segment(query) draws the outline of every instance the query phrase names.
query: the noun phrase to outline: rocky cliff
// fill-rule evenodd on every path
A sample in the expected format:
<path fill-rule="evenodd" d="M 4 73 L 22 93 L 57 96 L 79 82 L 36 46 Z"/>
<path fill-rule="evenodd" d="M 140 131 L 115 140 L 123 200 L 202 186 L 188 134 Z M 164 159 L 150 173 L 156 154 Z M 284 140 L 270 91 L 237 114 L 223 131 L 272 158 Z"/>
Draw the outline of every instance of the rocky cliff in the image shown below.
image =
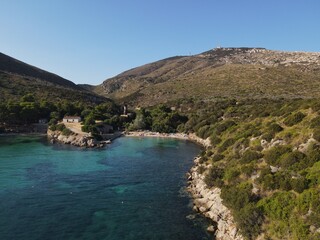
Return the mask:
<path fill-rule="evenodd" d="M 207 187 L 204 181 L 204 174 L 201 174 L 199 170 L 200 167 L 204 167 L 204 165 L 199 163 L 199 157 L 194 160 L 195 164 L 191 170 L 188 178 L 189 182 L 188 190 L 192 195 L 194 199 L 194 210 L 200 212 L 206 217 L 212 220 L 215 224 L 208 227 L 208 231 L 214 232 L 217 240 L 242 240 L 244 239 L 239 232 L 233 220 L 230 210 L 223 205 L 222 200 L 220 196 L 221 190 L 218 188 L 214 187 L 210 189 Z"/>
<path fill-rule="evenodd" d="M 191 194 L 194 200 L 194 205 L 193 209 L 212 221 L 212 225 L 209 226 L 207 230 L 210 232 L 214 233 L 216 240 L 242 240 L 244 239 L 239 232 L 234 221 L 233 222 L 233 217 L 229 209 L 223 205 L 222 199 L 220 196 L 222 190 L 216 187 L 208 188 L 204 181 L 206 171 L 212 166 L 204 163 L 200 163 L 200 157 L 196 157 L 194 160 L 194 165 L 190 171 L 187 175 L 188 179 L 188 190 Z M 207 148 L 211 146 L 211 143 L 209 139 L 203 139 L 198 137 L 194 134 L 189 134 L 187 139 L 198 143 L 204 147 Z M 199 169 L 203 169 L 202 171 Z"/>

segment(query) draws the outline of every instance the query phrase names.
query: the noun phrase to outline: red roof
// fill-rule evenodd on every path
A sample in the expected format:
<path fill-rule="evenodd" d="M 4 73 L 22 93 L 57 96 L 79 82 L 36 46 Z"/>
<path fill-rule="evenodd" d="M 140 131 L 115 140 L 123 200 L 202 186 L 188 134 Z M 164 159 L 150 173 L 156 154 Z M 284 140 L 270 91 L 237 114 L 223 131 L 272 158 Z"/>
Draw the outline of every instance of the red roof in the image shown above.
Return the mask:
<path fill-rule="evenodd" d="M 81 119 L 81 117 L 77 116 L 65 116 L 64 119 Z"/>

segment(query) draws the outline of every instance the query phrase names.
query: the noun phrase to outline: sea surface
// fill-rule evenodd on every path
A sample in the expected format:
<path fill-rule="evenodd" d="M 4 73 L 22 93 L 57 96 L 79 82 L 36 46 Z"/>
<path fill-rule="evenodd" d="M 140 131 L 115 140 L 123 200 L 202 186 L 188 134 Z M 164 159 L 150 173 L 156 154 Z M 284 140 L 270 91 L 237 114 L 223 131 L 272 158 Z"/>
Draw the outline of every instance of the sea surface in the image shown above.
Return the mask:
<path fill-rule="evenodd" d="M 185 174 L 191 167 L 193 158 L 200 152 L 200 147 L 190 142 L 170 139 L 152 138 L 135 138 L 125 137 L 117 139 L 110 145 L 102 149 L 81 149 L 67 145 L 51 144 L 42 136 L 0 136 L 0 240 L 73 239 L 139 240 L 148 239 L 168 239 L 187 240 L 210 239 L 206 232 L 207 223 L 205 219 L 192 211 L 191 197 L 185 192 L 186 182 Z"/>

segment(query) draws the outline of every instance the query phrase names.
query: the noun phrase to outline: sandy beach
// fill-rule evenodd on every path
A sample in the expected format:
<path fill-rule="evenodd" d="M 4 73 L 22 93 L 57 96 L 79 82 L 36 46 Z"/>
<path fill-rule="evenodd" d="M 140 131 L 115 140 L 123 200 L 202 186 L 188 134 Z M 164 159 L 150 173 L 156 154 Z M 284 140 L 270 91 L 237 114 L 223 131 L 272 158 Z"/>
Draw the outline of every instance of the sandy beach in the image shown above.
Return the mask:
<path fill-rule="evenodd" d="M 205 140 L 202 139 L 196 136 L 195 134 L 191 133 L 187 134 L 183 133 L 163 133 L 147 131 L 131 131 L 129 132 L 124 132 L 124 136 L 129 137 L 150 137 L 167 138 L 171 138 L 183 140 L 187 140 L 192 141 L 203 146 L 204 147 L 209 147 L 210 145 L 211 144 L 209 139 Z"/>
<path fill-rule="evenodd" d="M 125 132 L 124 135 L 130 137 L 153 137 L 170 138 L 174 138 L 178 139 L 187 140 L 189 139 L 189 136 L 187 134 L 177 133 L 163 133 L 147 131 L 131 131 L 129 132 Z"/>

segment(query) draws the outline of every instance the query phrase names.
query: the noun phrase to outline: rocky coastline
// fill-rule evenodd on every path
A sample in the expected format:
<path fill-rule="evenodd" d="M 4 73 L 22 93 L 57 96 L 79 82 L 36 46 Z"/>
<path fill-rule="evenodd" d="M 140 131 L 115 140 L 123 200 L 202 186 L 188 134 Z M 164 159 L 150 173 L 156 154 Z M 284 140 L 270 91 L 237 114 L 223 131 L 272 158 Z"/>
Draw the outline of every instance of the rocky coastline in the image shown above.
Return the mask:
<path fill-rule="evenodd" d="M 187 175 L 188 179 L 188 185 L 187 189 L 191 194 L 193 198 L 194 210 L 202 214 L 213 222 L 213 224 L 209 226 L 207 230 L 215 234 L 215 239 L 220 240 L 242 240 L 244 239 L 239 232 L 234 222 L 233 217 L 229 209 L 223 205 L 221 197 L 220 198 L 221 189 L 214 187 L 209 189 L 206 185 L 204 181 L 204 174 L 206 171 L 200 174 L 199 168 L 208 169 L 211 165 L 200 164 L 200 157 L 194 158 L 194 165 L 190 171 Z"/>
<path fill-rule="evenodd" d="M 123 135 L 122 134 L 121 132 L 117 132 L 109 136 L 108 139 L 102 141 L 98 141 L 88 135 L 82 135 L 74 133 L 75 134 L 70 134 L 69 136 L 63 135 L 61 131 L 53 131 L 49 129 L 48 129 L 47 133 L 47 137 L 48 137 L 51 143 L 57 143 L 68 144 L 79 147 L 90 148 L 99 148 L 103 147 L 107 144 L 110 144 L 112 140 Z"/>
<path fill-rule="evenodd" d="M 187 189 L 193 198 L 193 210 L 200 213 L 212 221 L 212 223 L 207 230 L 215 235 L 215 239 L 220 240 L 242 240 L 244 239 L 239 232 L 234 222 L 233 217 L 229 209 L 223 205 L 221 197 L 220 198 L 221 189 L 216 187 L 208 188 L 204 181 L 205 173 L 212 166 L 205 163 L 200 163 L 200 157 L 196 157 L 194 160 L 194 165 L 187 174 L 188 181 L 188 185 Z M 205 148 L 207 148 L 211 146 L 210 140 L 197 137 L 194 133 L 186 134 L 179 133 L 169 134 L 144 131 L 140 132 L 129 132 L 125 133 L 125 136 L 138 137 L 159 137 L 181 139 L 195 142 L 201 145 Z M 201 168 L 205 170 L 202 171 L 198 170 Z"/>
<path fill-rule="evenodd" d="M 206 230 L 215 234 L 215 239 L 220 240 L 242 240 L 244 239 L 238 230 L 232 216 L 231 211 L 227 207 L 223 205 L 221 195 L 221 189 L 216 187 L 208 188 L 204 181 L 205 175 L 211 166 L 210 164 L 202 163 L 200 162 L 200 158 L 199 156 L 194 159 L 194 165 L 187 174 L 188 181 L 188 185 L 187 189 L 193 197 L 193 210 L 200 213 L 212 221 L 212 226 L 211 224 Z M 189 134 L 189 139 L 198 143 L 207 148 L 211 146 L 210 138 L 204 139 L 200 138 L 194 134 Z"/>

